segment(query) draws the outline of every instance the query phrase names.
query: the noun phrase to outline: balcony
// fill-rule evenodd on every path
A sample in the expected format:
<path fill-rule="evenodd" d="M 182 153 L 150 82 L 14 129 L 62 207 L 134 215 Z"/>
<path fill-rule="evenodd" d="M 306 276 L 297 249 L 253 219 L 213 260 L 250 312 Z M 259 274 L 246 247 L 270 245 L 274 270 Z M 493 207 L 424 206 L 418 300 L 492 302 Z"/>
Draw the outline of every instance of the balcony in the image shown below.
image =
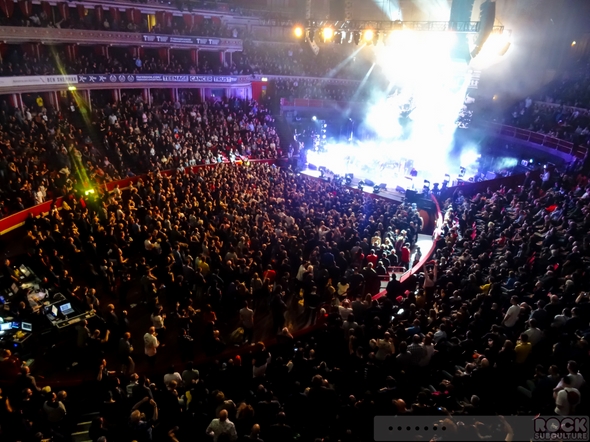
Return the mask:
<path fill-rule="evenodd" d="M 36 41 L 46 44 L 50 43 L 54 44 L 63 43 L 90 45 L 103 44 L 126 46 L 131 45 L 153 47 L 184 48 L 195 48 L 207 50 L 233 51 L 242 51 L 243 44 L 241 39 L 218 37 L 199 37 L 176 35 L 145 34 L 128 32 L 99 30 L 89 30 L 67 29 L 32 27 L 17 27 L 8 26 L 0 28 L 0 41 L 17 44 Z"/>
<path fill-rule="evenodd" d="M 537 147 L 566 159 L 576 158 L 583 159 L 587 152 L 587 148 L 583 146 L 578 146 L 573 143 L 540 133 L 501 124 L 488 122 L 479 121 L 472 127 L 483 129 L 487 131 L 498 135 L 507 139 L 513 139 Z"/>

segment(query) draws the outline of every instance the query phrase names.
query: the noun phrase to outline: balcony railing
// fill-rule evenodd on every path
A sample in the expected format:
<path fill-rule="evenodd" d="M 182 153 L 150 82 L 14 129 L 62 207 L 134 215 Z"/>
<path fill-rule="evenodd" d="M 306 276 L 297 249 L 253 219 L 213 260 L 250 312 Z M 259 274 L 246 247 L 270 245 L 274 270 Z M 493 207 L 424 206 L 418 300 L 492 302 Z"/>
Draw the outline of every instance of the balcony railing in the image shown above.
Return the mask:
<path fill-rule="evenodd" d="M 478 122 L 476 125 L 503 136 L 530 143 L 573 156 L 580 159 L 584 158 L 587 152 L 587 148 L 583 146 L 576 146 L 574 143 L 536 132 L 496 123 L 482 122 Z"/>
<path fill-rule="evenodd" d="M 21 43 L 25 41 L 39 41 L 43 43 L 64 43 L 94 44 L 138 45 L 159 47 L 214 48 L 221 50 L 230 50 L 241 51 L 243 46 L 242 40 L 238 39 L 219 37 L 199 37 L 172 35 L 146 34 L 127 32 L 100 30 L 87 30 L 29 27 L 0 26 L 0 41 L 7 43 Z"/>

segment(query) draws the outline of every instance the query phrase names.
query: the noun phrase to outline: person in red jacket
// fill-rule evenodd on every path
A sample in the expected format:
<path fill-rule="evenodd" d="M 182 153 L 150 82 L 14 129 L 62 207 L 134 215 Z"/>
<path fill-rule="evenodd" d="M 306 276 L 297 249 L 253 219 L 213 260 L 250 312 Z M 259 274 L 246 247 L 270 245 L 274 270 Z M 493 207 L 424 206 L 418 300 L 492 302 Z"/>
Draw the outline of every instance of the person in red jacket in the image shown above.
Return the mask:
<path fill-rule="evenodd" d="M 401 263 L 403 267 L 407 270 L 409 269 L 410 263 L 411 254 L 410 245 L 409 243 L 405 243 L 401 251 Z"/>
<path fill-rule="evenodd" d="M 367 263 L 371 263 L 373 266 L 375 268 L 378 260 L 378 256 L 375 254 L 375 250 L 371 249 L 370 252 L 370 254 L 366 256 Z"/>

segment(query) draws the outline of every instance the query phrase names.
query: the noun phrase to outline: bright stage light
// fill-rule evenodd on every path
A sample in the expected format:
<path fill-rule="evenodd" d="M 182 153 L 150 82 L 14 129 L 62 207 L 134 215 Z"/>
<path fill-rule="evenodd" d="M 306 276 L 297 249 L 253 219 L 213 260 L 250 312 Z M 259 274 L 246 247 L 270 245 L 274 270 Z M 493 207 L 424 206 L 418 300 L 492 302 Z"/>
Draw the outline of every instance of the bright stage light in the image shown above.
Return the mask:
<path fill-rule="evenodd" d="M 395 114 L 396 109 L 392 106 L 391 102 L 386 101 L 382 101 L 372 106 L 367 115 L 367 122 L 369 125 L 381 139 L 392 139 L 401 135 L 402 129 Z"/>
<path fill-rule="evenodd" d="M 304 32 L 303 28 L 299 26 L 298 26 L 294 28 L 294 33 L 295 37 L 300 38 L 303 36 Z"/>
<path fill-rule="evenodd" d="M 460 158 L 460 162 L 464 167 L 468 167 L 476 163 L 481 156 L 477 151 L 470 150 L 465 152 L 461 154 Z"/>
<path fill-rule="evenodd" d="M 493 34 L 489 36 L 478 55 L 472 60 L 472 65 L 478 69 L 484 69 L 490 67 L 499 62 L 506 53 L 507 53 L 511 46 L 511 31 L 506 31 L 501 34 Z"/>
<path fill-rule="evenodd" d="M 314 116 L 312 116 L 312 120 L 315 121 L 317 120 L 317 118 L 314 114 Z"/>
<path fill-rule="evenodd" d="M 345 164 L 347 173 L 352 172 L 360 178 L 371 169 L 371 180 L 385 182 L 392 190 L 399 186 L 405 189 L 414 188 L 420 192 L 422 181 L 406 182 L 407 171 L 402 164 L 411 160 L 413 168 L 419 171 L 419 179 L 442 183 L 441 170 L 448 170 L 458 174 L 459 158 L 450 155 L 457 127 L 456 122 L 460 111 L 463 107 L 469 82 L 469 67 L 465 60 L 457 61 L 452 54 L 458 38 L 456 32 L 421 32 L 406 30 L 392 30 L 386 33 L 366 29 L 358 36 L 360 42 L 367 43 L 381 39 L 384 44 L 372 46 L 376 61 L 389 82 L 389 88 L 386 97 L 382 91 L 377 91 L 367 108 L 365 120 L 359 124 L 359 131 L 376 140 L 360 142 L 357 149 L 359 153 L 349 154 L 350 160 Z M 464 151 L 476 151 L 469 164 L 463 164 L 471 169 L 471 163 L 477 160 L 477 149 L 472 147 Z M 377 164 L 396 164 L 385 173 Z M 347 155 L 337 152 L 342 157 Z"/>
<path fill-rule="evenodd" d="M 331 40 L 334 34 L 333 28 L 327 27 L 323 29 L 322 34 L 324 41 L 328 41 Z"/>

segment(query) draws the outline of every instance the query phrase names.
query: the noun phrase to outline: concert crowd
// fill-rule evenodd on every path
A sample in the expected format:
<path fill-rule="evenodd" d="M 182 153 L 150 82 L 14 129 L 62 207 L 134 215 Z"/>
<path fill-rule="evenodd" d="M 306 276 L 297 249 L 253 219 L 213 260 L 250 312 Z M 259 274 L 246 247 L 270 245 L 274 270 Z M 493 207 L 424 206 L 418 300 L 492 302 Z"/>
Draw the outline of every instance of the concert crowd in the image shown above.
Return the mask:
<path fill-rule="evenodd" d="M 13 236 L 23 251 L 22 260 L 42 279 L 44 287 L 61 292 L 77 309 L 94 313 L 29 364 L 8 350 L 0 351 L 0 441 L 72 441 L 85 420 L 91 442 L 171 441 L 362 442 L 373 439 L 374 416 L 430 416 L 451 435 L 467 440 L 513 440 L 515 431 L 502 415 L 588 415 L 590 311 L 590 165 L 588 159 L 529 173 L 512 188 L 495 184 L 476 194 L 467 185 L 440 200 L 442 223 L 433 236 L 433 253 L 423 261 L 417 243 L 419 233 L 429 233 L 435 222 L 409 202 L 398 203 L 349 189 L 335 182 L 307 177 L 286 163 L 272 161 L 285 156 L 289 140 L 280 140 L 273 116 L 263 103 L 235 98 L 148 106 L 138 97 L 124 94 L 118 102 L 80 110 L 74 101 L 57 110 L 38 102 L 37 108 L 11 109 L 5 101 L 0 104 L 0 206 L 3 216 L 62 195 L 65 203 L 27 221 Z M 589 117 L 583 111 L 537 104 L 529 98 L 515 106 L 502 122 L 590 146 Z M 326 75 L 337 59 L 315 65 L 292 48 L 270 52 L 248 48 L 221 72 Z M 328 86 L 309 79 L 276 81 L 273 85 L 282 98 L 350 99 L 354 92 L 346 86 Z M 174 59 L 169 66 L 125 57 L 118 61 L 80 57 L 72 70 L 129 69 L 186 71 L 191 65 Z M 585 82 L 565 82 L 551 93 L 555 102 L 585 105 Z M 10 65 L 14 72 L 51 72 L 53 62 L 19 61 Z M 34 314 L 21 290 L 22 302 L 10 302 L 10 315 L 19 321 Z M 142 176 L 126 189 L 105 190 L 107 181 Z M 81 200 L 79 187 L 86 179 L 97 185 L 95 194 Z M 1 266 L 3 290 L 13 280 L 8 259 Z M 496 425 L 482 425 L 475 416 L 497 416 Z M 398 280 L 393 269 L 404 271 L 414 266 L 416 271 Z"/>
<path fill-rule="evenodd" d="M 325 345 L 339 333 L 334 361 L 342 361 L 348 347 L 342 324 L 332 324 L 335 312 L 345 312 L 352 328 L 360 327 L 371 308 L 374 314 L 378 304 L 370 299 L 380 291 L 380 275 L 389 265 L 407 265 L 407 252 L 415 240 L 423 220 L 413 207 L 363 196 L 336 185 L 312 179 L 272 165 L 253 163 L 249 165 L 224 164 L 166 178 L 153 173 L 126 192 L 115 191 L 94 204 L 80 205 L 73 199 L 66 199 L 68 207 L 27 223 L 26 243 L 31 267 L 78 304 L 95 310 L 105 323 L 95 329 L 84 323 L 77 328 L 76 355 L 68 351 L 64 364 L 74 363 L 99 374 L 93 396 L 101 413 L 92 430 L 110 440 L 156 440 L 174 435 L 182 439 L 212 431 L 214 440 L 224 439 L 216 431 L 229 425 L 211 421 L 226 413 L 239 427 L 240 438 L 258 430 L 269 440 L 293 440 L 297 431 L 306 440 L 319 431 L 313 418 L 308 429 L 296 423 L 312 409 L 338 403 L 334 393 L 323 385 L 333 367 L 321 363 L 322 376 L 311 379 L 325 356 Z M 16 389 L 8 389 L 3 428 L 8 436 L 28 430 L 59 437 L 72 431 L 66 414 L 53 422 L 43 414 L 30 417 L 34 424 L 28 427 L 26 417 L 15 419 L 23 398 L 21 388 L 27 381 L 32 398 L 44 404 L 51 395 L 31 388 L 31 374 L 16 375 Z M 176 372 L 199 351 L 215 356 L 232 343 L 222 330 L 237 315 L 244 331 L 240 338 L 254 344 L 247 355 L 210 366 L 187 369 L 184 378 Z M 300 316 L 306 324 L 329 323 L 330 336 L 297 342 L 287 327 Z M 151 317 L 152 329 L 148 325 L 136 336 L 124 334 L 137 330 L 126 312 L 136 304 L 136 315 Z M 281 342 L 270 351 L 254 339 L 269 333 L 274 336 Z M 355 352 L 364 357 L 359 347 L 365 338 L 359 328 Z M 94 275 L 92 279 L 76 287 L 81 274 Z M 270 317 L 270 324 L 256 322 L 261 312 Z M 333 415 L 325 423 L 317 422 L 320 428 L 332 424 Z M 130 410 L 145 412 L 149 422 Z M 177 362 L 177 368 L 166 370 L 169 361 Z M 401 287 L 389 288 L 400 297 Z M 283 410 L 292 394 L 293 402 Z M 25 308 L 14 315 L 26 315 Z M 390 312 L 395 303 L 387 301 Z M 309 401 L 304 393 L 309 386 Z"/>
<path fill-rule="evenodd" d="M 513 108 L 511 114 L 504 119 L 505 123 L 514 126 L 540 133 L 556 138 L 568 141 L 580 146 L 590 147 L 590 111 L 583 109 L 575 109 L 560 105 L 547 104 L 541 103 L 534 103 L 528 97 L 525 101 L 521 102 Z"/>
<path fill-rule="evenodd" d="M 68 193 L 83 181 L 78 173 L 82 166 L 91 181 L 102 183 L 156 169 L 167 169 L 234 160 L 244 157 L 256 159 L 282 157 L 280 143 L 273 124 L 273 120 L 264 106 L 255 102 L 236 99 L 206 102 L 196 105 L 183 105 L 167 102 L 157 108 L 145 105 L 137 97 L 123 95 L 121 102 L 101 108 L 93 107 L 90 129 L 81 119 L 77 104 L 72 102 L 60 112 L 46 106 L 36 109 L 11 109 L 5 101 L 0 104 L 1 139 L 0 176 L 2 183 L 0 204 L 3 216 Z"/>

